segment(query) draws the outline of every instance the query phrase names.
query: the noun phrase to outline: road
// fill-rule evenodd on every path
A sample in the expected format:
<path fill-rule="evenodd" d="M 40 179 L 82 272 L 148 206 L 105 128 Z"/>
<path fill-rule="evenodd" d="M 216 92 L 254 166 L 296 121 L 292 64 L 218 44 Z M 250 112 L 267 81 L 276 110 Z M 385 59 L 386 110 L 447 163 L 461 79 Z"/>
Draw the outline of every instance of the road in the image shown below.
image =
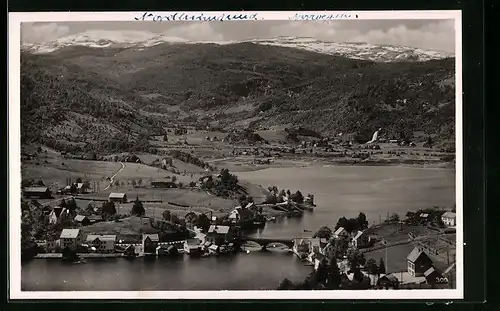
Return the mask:
<path fill-rule="evenodd" d="M 105 188 L 104 187 L 104 191 L 108 189 L 113 185 L 114 179 L 125 167 L 125 164 L 122 162 L 118 162 L 120 163 L 122 167 L 112 176 L 111 176 L 109 185 Z"/>

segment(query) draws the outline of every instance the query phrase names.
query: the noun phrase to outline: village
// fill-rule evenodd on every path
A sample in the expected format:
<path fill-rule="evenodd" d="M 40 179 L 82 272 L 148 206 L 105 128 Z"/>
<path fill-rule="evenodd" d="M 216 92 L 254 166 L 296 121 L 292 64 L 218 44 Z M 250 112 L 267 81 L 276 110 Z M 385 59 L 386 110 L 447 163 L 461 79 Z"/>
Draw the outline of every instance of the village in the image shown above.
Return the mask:
<path fill-rule="evenodd" d="M 290 206 L 301 206 L 304 213 L 306 205 L 312 210 L 314 195 L 308 195 L 297 205 L 295 196 L 283 191 L 283 196 L 274 188 L 279 203 L 267 204 L 256 204 L 250 200 L 235 208 L 224 217 L 193 213 L 185 215 L 183 219 L 172 223 L 177 229 L 184 228 L 184 238 L 175 240 L 162 238 L 159 233 L 142 233 L 139 241 L 125 241 L 115 234 L 107 234 L 85 230 L 93 225 L 106 222 L 117 225 L 123 220 L 118 217 L 114 219 L 99 214 L 99 210 L 108 205 L 128 203 L 127 193 L 110 193 L 101 208 L 95 207 L 93 212 L 79 213 L 73 206 L 76 198 L 87 191 L 84 183 L 75 183 L 60 190 L 59 196 L 73 194 L 72 198 L 60 199 L 60 204 L 52 207 L 38 203 L 38 207 L 48 215 L 50 225 L 70 223 L 70 228 L 64 228 L 57 237 L 36 242 L 40 251 L 34 258 L 49 259 L 56 258 L 83 263 L 86 259 L 122 257 L 126 258 L 176 256 L 185 255 L 198 257 L 217 256 L 238 252 L 248 243 L 260 244 L 262 250 L 271 250 L 277 246 L 289 245 L 288 250 L 313 267 L 314 273 L 319 273 L 326 266 L 337 265 L 342 286 L 347 289 L 383 288 L 387 289 L 410 288 L 449 288 L 453 286 L 455 269 L 454 246 L 456 215 L 454 210 L 428 209 L 408 213 L 403 221 L 396 215 L 391 215 L 384 223 L 368 227 L 364 214 L 360 213 L 357 219 L 340 219 L 334 231 L 327 227 L 320 228 L 312 237 L 295 238 L 288 243 L 277 238 L 260 241 L 256 238 L 244 237 L 244 231 L 250 227 L 265 226 L 266 222 L 274 221 L 275 217 L 264 217 L 262 213 L 263 206 L 286 209 Z M 47 199 L 54 200 L 48 187 L 24 187 L 25 198 L 42 200 Z M 140 210 L 137 214 L 142 224 L 151 221 Z M 169 183 L 154 183 L 152 187 L 168 187 Z M 137 197 L 133 206 L 143 206 Z"/>
<path fill-rule="evenodd" d="M 294 285 L 288 280 L 283 281 L 279 289 L 421 289 L 454 288 L 454 278 L 456 277 L 455 248 L 454 242 L 455 238 L 456 213 L 451 211 L 441 212 L 433 211 L 420 211 L 416 213 L 408 212 L 406 220 L 389 219 L 384 223 L 360 230 L 347 223 L 351 230 L 337 225 L 335 232 L 326 227 L 321 228 L 312 238 L 304 238 L 294 239 L 292 251 L 300 258 L 308 262 L 314 267 L 314 271 L 304 284 Z M 431 213 L 440 215 L 438 221 L 442 224 L 439 229 L 429 224 L 433 221 Z M 352 221 L 364 221 L 362 216 Z M 396 229 L 389 232 L 389 228 Z M 311 279 L 315 280 L 311 285 Z"/>
<path fill-rule="evenodd" d="M 134 257 L 174 255 L 181 253 L 197 256 L 217 255 L 237 251 L 241 245 L 241 240 L 236 241 L 244 230 L 263 227 L 266 222 L 276 221 L 276 215 L 287 217 L 296 217 L 307 211 L 312 212 L 314 207 L 313 194 L 303 197 L 298 190 L 295 194 L 283 190 L 278 194 L 278 188 L 270 189 L 273 193 L 272 202 L 256 204 L 250 196 L 240 197 L 240 204 L 228 213 L 219 213 L 215 216 L 212 209 L 207 212 L 192 212 L 192 207 L 169 201 L 170 205 L 186 209 L 185 216 L 178 216 L 162 209 L 161 221 L 152 217 L 146 217 L 146 209 L 155 209 L 156 200 L 140 201 L 138 197 L 130 203 L 126 193 L 110 192 L 107 199 L 85 197 L 86 193 L 92 195 L 88 184 L 80 180 L 57 190 L 53 195 L 49 187 L 36 185 L 23 188 L 25 218 L 27 222 L 35 213 L 38 227 L 50 227 L 52 231 L 41 228 L 42 235 L 45 239 L 36 241 L 40 253 L 34 258 L 60 258 L 72 260 L 77 258 Z M 132 235 L 108 234 L 119 229 L 120 225 L 128 221 L 134 222 L 134 231 Z M 162 189 L 166 191 L 171 188 L 171 181 L 160 180 L 151 182 L 150 187 Z M 215 178 L 221 178 L 220 174 L 201 177 L 202 182 Z M 125 215 L 123 206 L 132 203 L 131 210 Z M 77 202 L 89 202 L 87 208 L 79 208 Z M 264 209 L 275 212 L 269 214 Z M 151 204 L 144 208 L 143 203 Z"/>

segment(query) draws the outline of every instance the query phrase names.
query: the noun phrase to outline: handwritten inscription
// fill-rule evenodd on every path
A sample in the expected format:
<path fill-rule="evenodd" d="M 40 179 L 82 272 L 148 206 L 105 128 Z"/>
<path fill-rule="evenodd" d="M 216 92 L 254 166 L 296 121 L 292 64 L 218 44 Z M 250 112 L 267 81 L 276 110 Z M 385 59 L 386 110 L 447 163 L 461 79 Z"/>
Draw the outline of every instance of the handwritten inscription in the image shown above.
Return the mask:
<path fill-rule="evenodd" d="M 345 19 L 349 19 L 358 18 L 358 15 L 356 14 L 338 13 L 340 14 L 305 14 L 297 13 L 290 19 L 299 20 L 309 21 L 318 20 L 332 20 Z"/>
<path fill-rule="evenodd" d="M 135 17 L 135 20 L 140 21 L 153 21 L 157 22 L 164 21 L 223 21 L 246 20 L 258 20 L 258 13 L 251 14 L 247 14 L 243 13 L 239 14 L 211 14 L 197 13 L 193 14 L 187 13 L 173 13 L 165 15 L 161 15 L 148 12 L 144 12 L 143 15 L 139 17 Z"/>

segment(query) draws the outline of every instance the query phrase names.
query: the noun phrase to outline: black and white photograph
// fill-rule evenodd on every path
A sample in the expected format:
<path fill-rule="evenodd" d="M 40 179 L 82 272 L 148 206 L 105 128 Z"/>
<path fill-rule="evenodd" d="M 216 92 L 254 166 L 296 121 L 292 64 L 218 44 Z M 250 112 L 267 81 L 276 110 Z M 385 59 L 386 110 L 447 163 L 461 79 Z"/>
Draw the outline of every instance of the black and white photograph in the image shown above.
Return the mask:
<path fill-rule="evenodd" d="M 165 293 L 154 297 L 200 298 L 197 293 L 213 293 L 217 299 L 233 293 L 274 293 L 278 297 L 301 298 L 312 292 L 316 297 L 359 298 L 358 290 L 366 290 L 372 298 L 413 297 L 460 297 L 463 289 L 462 226 L 461 160 L 461 100 L 460 27 L 460 15 L 445 11 L 426 17 L 422 10 L 418 18 L 400 18 L 397 12 L 387 12 L 378 19 L 375 12 L 361 12 L 356 20 L 301 17 L 275 19 L 218 21 L 166 11 L 146 21 L 123 12 L 121 20 L 80 20 L 77 13 L 61 13 L 75 18 L 44 18 L 40 22 L 33 16 L 18 23 L 18 44 L 10 59 L 11 72 L 9 118 L 11 160 L 10 189 L 11 263 L 18 282 L 16 294 L 25 297 L 79 297 L 78 292 L 97 293 L 91 297 L 110 298 L 105 292 L 125 292 L 121 298 L 139 298 L 142 292 Z M 186 18 L 173 23 L 174 13 Z"/>

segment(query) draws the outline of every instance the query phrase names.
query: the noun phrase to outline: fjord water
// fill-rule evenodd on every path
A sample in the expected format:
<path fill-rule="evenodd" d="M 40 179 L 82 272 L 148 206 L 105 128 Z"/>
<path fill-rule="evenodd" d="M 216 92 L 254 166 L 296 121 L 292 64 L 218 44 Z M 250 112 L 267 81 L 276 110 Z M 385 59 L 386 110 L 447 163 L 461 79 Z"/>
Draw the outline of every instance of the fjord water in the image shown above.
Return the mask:
<path fill-rule="evenodd" d="M 257 236 L 281 238 L 290 238 L 307 236 L 323 225 L 334 227 L 339 217 L 355 217 L 361 212 L 365 213 L 370 224 L 377 223 L 385 218 L 387 214 L 397 213 L 403 216 L 407 211 L 436 206 L 449 207 L 455 203 L 455 171 L 450 169 L 439 169 L 407 167 L 383 167 L 332 166 L 333 167 L 272 168 L 258 171 L 236 173 L 239 177 L 266 187 L 272 185 L 293 191 L 300 190 L 303 194 L 314 193 L 317 206 L 313 213 L 306 213 L 302 218 L 286 218 L 273 223 L 268 223 L 265 228 L 252 234 Z M 202 258 L 197 259 L 185 257 L 151 260 L 138 259 L 133 261 L 123 259 L 89 260 L 84 264 L 65 264 L 57 260 L 34 260 L 22 265 L 22 290 L 29 291 L 102 290 L 242 290 L 275 289 L 281 280 L 286 277 L 293 281 L 301 281 L 312 269 L 289 253 L 270 252 L 260 252 L 240 253 L 235 256 Z"/>

